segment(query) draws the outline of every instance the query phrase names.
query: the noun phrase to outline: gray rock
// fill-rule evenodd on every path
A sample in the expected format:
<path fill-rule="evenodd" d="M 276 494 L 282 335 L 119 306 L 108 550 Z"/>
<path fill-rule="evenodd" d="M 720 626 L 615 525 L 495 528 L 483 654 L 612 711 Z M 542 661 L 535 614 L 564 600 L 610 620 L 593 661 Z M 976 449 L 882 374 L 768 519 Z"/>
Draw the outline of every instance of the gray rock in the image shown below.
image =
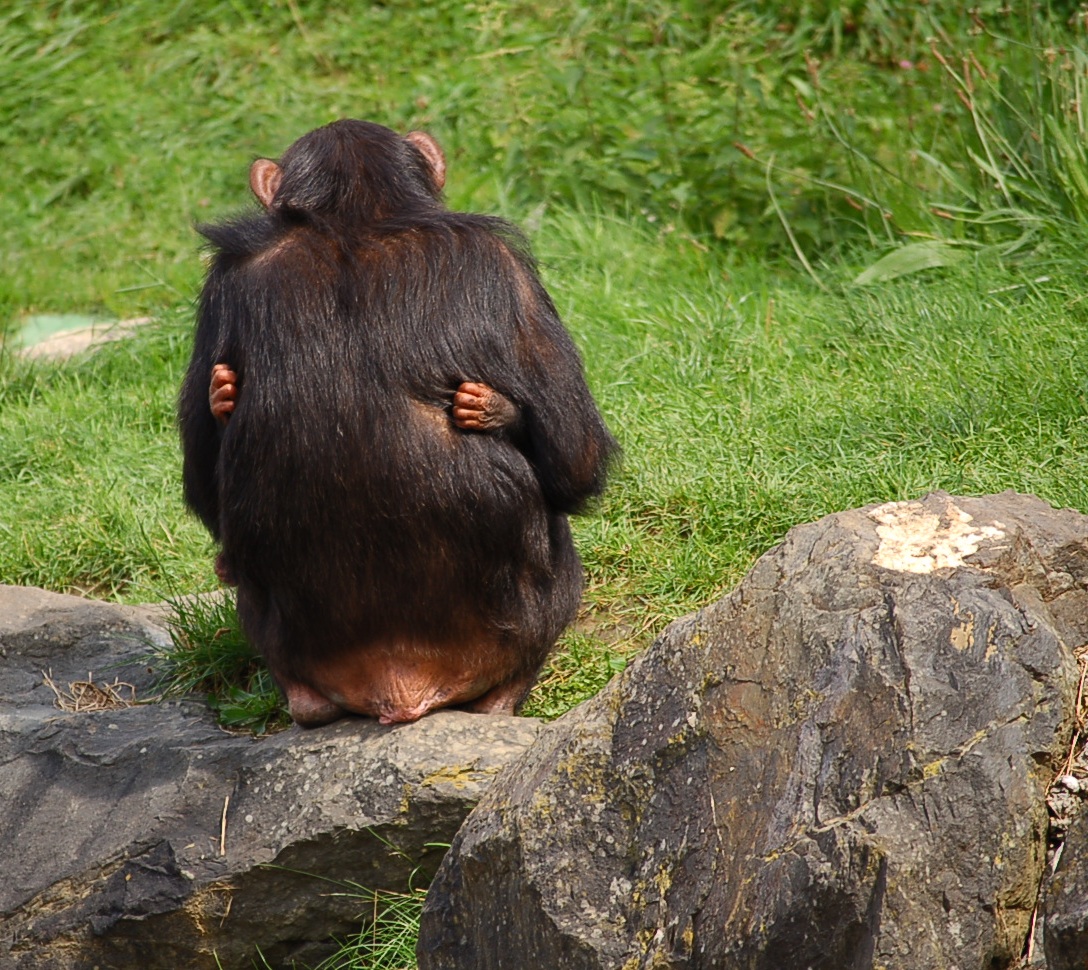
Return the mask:
<path fill-rule="evenodd" d="M 890 968 L 948 970 L 1008 967 L 1021 958 L 1045 861 L 1046 788 L 1070 744 L 1077 670 L 1071 651 L 1088 641 L 1088 517 L 1012 493 L 973 500 L 934 493 L 923 500 L 850 511 L 793 529 L 727 598 L 671 626 L 652 648 L 599 695 L 552 725 L 518 763 L 499 779 L 459 832 L 428 895 L 418 952 L 421 970 L 512 968 L 746 968 Z"/>
<path fill-rule="evenodd" d="M 443 712 L 395 729 L 357 718 L 308 732 L 296 728 L 259 740 L 219 730 L 204 703 L 189 699 L 81 714 L 58 711 L 42 670 L 62 688 L 72 681 L 129 681 L 143 697 L 154 677 L 140 659 L 164 632 L 147 610 L 112 606 L 35 590 L 0 586 L 0 951 L 0 968 L 55 970 L 123 967 L 250 968 L 258 945 L 271 967 L 316 962 L 330 951 L 329 937 L 357 932 L 370 908 L 360 890 L 405 892 L 417 867 L 416 885 L 424 886 L 459 825 L 499 770 L 525 750 L 540 729 L 533 720 Z"/>
<path fill-rule="evenodd" d="M 141 317 L 122 321 L 98 322 L 56 332 L 41 340 L 18 350 L 21 356 L 33 358 L 62 359 L 95 349 L 106 343 L 124 339 L 130 336 L 140 327 L 152 321 L 152 317 Z"/>
<path fill-rule="evenodd" d="M 1070 825 L 1055 875 L 1047 887 L 1045 897 L 1045 953 L 1049 970 L 1086 970 L 1088 966 L 1088 812 L 1082 811 Z"/>

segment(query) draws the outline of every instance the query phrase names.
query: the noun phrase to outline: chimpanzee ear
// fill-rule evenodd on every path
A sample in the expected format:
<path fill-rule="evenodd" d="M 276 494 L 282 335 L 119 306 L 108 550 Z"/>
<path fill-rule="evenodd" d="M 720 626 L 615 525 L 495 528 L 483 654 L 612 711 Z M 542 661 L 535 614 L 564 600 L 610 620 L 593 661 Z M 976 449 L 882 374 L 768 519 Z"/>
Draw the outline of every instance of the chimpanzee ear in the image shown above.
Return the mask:
<path fill-rule="evenodd" d="M 259 159 L 253 162 L 250 171 L 250 187 L 257 199 L 267 208 L 271 208 L 272 201 L 280 185 L 282 177 L 282 171 L 278 164 L 268 159 Z"/>
<path fill-rule="evenodd" d="M 446 170 L 446 162 L 444 154 L 437 142 L 433 137 L 421 131 L 412 131 L 405 136 L 406 140 L 415 146 L 425 157 L 431 169 L 433 180 L 437 189 L 440 190 L 444 187 Z"/>

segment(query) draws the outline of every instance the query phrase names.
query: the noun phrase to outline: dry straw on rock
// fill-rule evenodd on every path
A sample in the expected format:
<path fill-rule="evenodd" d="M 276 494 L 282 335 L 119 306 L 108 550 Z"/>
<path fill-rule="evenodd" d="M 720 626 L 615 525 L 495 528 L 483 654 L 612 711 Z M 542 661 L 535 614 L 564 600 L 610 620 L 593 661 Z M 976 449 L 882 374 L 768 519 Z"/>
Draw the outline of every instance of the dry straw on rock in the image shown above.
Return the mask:
<path fill-rule="evenodd" d="M 67 689 L 60 688 L 53 680 L 50 673 L 42 671 L 43 681 L 54 693 L 56 707 L 65 712 L 82 713 L 129 707 L 136 703 L 136 690 L 134 685 L 116 680 L 111 684 L 104 682 L 96 684 L 90 671 L 86 681 L 69 682 Z"/>

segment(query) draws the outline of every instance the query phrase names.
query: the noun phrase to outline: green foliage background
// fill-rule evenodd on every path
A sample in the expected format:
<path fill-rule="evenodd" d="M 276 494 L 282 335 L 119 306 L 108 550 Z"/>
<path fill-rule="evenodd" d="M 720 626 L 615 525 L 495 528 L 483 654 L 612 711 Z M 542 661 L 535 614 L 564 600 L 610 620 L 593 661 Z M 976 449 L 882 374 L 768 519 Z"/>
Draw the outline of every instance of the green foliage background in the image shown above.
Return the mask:
<path fill-rule="evenodd" d="M 159 311 L 167 296 L 188 297 L 198 276 L 189 224 L 239 206 L 242 168 L 256 155 L 275 155 L 302 131 L 341 116 L 373 117 L 397 128 L 424 127 L 436 134 L 451 153 L 452 204 L 520 213 L 556 203 L 690 231 L 761 257 L 786 243 L 766 188 L 766 166 L 773 164 L 780 202 L 801 245 L 822 254 L 862 236 L 892 243 L 894 226 L 917 228 L 934 221 L 918 202 L 918 181 L 940 187 L 941 175 L 917 165 L 917 151 L 959 147 L 966 110 L 931 52 L 934 47 L 956 62 L 971 56 L 1007 77 L 1031 78 L 1035 46 L 1077 40 L 1080 27 L 1031 4 L 934 11 L 943 5 L 675 2 L 523 3 L 500 0 L 348 4 L 244 0 L 199 4 L 136 0 L 132 2 L 21 2 L 0 13 L 0 145 L 8 173 L 0 209 L 6 232 L 0 306 L 7 315 L 77 306 L 120 316 Z"/>

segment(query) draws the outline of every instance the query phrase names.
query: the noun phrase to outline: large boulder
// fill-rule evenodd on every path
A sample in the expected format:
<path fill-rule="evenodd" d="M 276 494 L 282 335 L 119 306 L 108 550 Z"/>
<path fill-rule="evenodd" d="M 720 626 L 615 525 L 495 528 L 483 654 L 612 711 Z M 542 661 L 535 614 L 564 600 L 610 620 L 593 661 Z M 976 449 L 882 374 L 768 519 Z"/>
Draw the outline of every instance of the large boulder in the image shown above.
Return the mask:
<path fill-rule="evenodd" d="M 856 968 L 994 970 L 1015 965 L 1024 951 L 1045 866 L 1048 786 L 1070 747 L 1078 674 L 1075 653 L 1088 642 L 1088 517 L 1010 492 L 977 500 L 934 493 L 923 500 L 848 511 L 792 530 L 727 598 L 677 623 L 602 693 L 548 728 L 517 765 L 502 775 L 459 832 L 428 895 L 418 952 L 421 970 L 560 967 L 564 970 Z M 1060 927 L 1072 940 L 1084 899 L 1062 889 L 1074 913 Z"/>
<path fill-rule="evenodd" d="M 195 699 L 78 712 L 56 708 L 50 680 L 71 700 L 90 695 L 89 682 L 100 692 L 129 699 L 128 688 L 101 692 L 103 682 L 128 681 L 142 700 L 154 677 L 146 662 L 150 646 L 166 637 L 155 614 L 25 588 L 0 587 L 0 968 L 252 967 L 257 945 L 271 967 L 315 963 L 333 948 L 329 938 L 357 932 L 372 907 L 364 892 L 406 892 L 417 866 L 416 886 L 425 885 L 457 827 L 500 769 L 526 749 L 540 728 L 530 719 L 445 713 L 394 729 L 353 718 L 310 732 L 294 728 L 260 740 L 221 731 L 204 703 Z"/>
<path fill-rule="evenodd" d="M 1058 861 L 1054 878 L 1045 889 L 1045 953 L 1049 970 L 1088 970 L 1088 811 L 1082 811 L 1073 821 L 1062 845 L 1062 853 Z"/>

